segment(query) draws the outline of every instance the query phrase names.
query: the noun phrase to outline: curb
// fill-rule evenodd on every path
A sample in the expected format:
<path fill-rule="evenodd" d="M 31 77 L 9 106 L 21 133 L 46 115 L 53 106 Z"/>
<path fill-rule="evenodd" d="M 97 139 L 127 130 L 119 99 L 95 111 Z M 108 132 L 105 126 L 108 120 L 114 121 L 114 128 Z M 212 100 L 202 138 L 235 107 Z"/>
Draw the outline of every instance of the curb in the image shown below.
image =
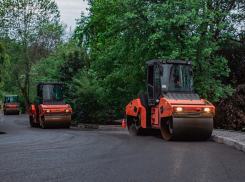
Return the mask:
<path fill-rule="evenodd" d="M 122 127 L 122 125 L 99 125 L 98 129 L 102 130 L 111 131 L 127 131 L 127 129 Z"/>
<path fill-rule="evenodd" d="M 229 146 L 234 147 L 237 149 L 242 151 L 245 152 L 245 145 L 241 143 L 231 139 L 225 137 L 215 136 L 217 135 L 212 135 L 209 140 L 219 143 L 225 144 Z"/>
<path fill-rule="evenodd" d="M 104 125 L 88 124 L 79 124 L 76 126 L 74 127 L 78 127 L 92 129 L 97 129 L 107 131 L 124 131 L 128 130 L 126 128 L 122 128 L 122 126 L 120 125 Z"/>

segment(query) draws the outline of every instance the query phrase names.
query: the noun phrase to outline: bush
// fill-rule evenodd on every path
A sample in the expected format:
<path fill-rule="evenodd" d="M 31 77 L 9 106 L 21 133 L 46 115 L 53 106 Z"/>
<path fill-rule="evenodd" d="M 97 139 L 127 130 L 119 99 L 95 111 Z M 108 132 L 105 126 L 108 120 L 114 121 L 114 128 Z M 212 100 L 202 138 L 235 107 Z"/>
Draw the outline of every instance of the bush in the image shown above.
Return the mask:
<path fill-rule="evenodd" d="M 222 99 L 218 106 L 217 112 L 217 116 L 215 118 L 217 122 L 217 127 L 224 129 L 235 130 L 240 131 L 244 131 L 245 129 L 245 115 L 244 117 L 245 109 L 245 84 L 238 86 L 235 92 L 233 92 L 232 96 L 229 97 L 225 99 Z"/>
<path fill-rule="evenodd" d="M 86 70 L 80 70 L 73 79 L 71 83 L 67 85 L 69 88 L 67 93 L 66 94 L 65 98 L 66 102 L 70 104 L 73 110 L 72 120 L 73 120 L 79 123 L 105 124 L 109 124 L 113 119 L 114 112 L 113 108 L 110 108 L 104 101 L 104 89 L 98 85 L 96 78 L 92 78 L 88 73 Z"/>

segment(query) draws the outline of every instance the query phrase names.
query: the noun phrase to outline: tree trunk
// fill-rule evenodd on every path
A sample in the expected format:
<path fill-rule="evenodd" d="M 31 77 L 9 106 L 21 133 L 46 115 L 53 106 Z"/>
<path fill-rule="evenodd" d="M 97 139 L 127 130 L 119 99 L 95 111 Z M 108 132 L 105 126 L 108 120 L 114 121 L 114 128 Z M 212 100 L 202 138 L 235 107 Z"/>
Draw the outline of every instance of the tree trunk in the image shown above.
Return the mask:
<path fill-rule="evenodd" d="M 27 90 L 29 79 L 29 70 L 31 69 L 28 69 L 28 73 L 26 73 L 26 75 L 24 87 L 21 88 L 21 90 L 25 100 L 26 111 L 28 111 L 30 106 L 30 102 L 28 92 L 27 94 Z"/>
<path fill-rule="evenodd" d="M 27 87 L 25 87 L 21 89 L 22 91 L 22 93 L 24 97 L 25 101 L 26 111 L 28 111 L 30 106 L 30 102 L 27 94 Z"/>

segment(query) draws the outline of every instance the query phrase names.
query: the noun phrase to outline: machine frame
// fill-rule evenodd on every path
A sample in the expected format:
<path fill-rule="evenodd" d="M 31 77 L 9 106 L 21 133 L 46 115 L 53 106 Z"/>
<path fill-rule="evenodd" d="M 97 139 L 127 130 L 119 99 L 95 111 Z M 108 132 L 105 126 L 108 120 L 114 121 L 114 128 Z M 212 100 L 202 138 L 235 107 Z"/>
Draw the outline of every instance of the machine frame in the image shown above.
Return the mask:
<path fill-rule="evenodd" d="M 63 101 L 63 97 L 64 85 L 62 82 L 40 82 L 37 86 L 37 93 L 38 101 L 33 102 L 35 104 L 30 106 L 29 111 L 30 118 L 30 123 L 31 127 L 36 127 L 40 125 L 43 128 L 69 128 L 71 124 L 71 119 L 72 109 L 69 104 L 67 104 Z M 56 86 L 60 86 L 61 98 L 59 99 L 49 99 L 44 100 L 44 96 L 43 94 L 45 85 L 48 86 L 53 86 L 53 88 Z"/>
<path fill-rule="evenodd" d="M 20 111 L 20 103 L 18 101 L 18 95 L 5 95 L 3 108 L 4 114 L 5 115 L 18 115 Z M 10 101 L 10 97 L 16 97 L 16 102 L 12 102 Z M 9 100 L 7 99 L 8 97 L 9 99 Z"/>
<path fill-rule="evenodd" d="M 160 129 L 162 135 L 165 140 L 207 140 L 211 136 L 213 128 L 213 117 L 215 114 L 215 107 L 211 103 L 204 99 L 200 99 L 198 95 L 194 93 L 194 91 L 181 92 L 169 91 L 165 86 L 161 88 L 161 93 L 156 92 L 156 86 L 155 81 L 151 82 L 148 78 L 152 78 L 155 80 L 155 72 L 156 68 L 164 64 L 185 65 L 190 65 L 189 74 L 193 83 L 192 61 L 174 60 L 161 60 L 155 59 L 147 62 L 147 79 L 146 83 L 148 87 L 147 89 L 148 93 L 140 93 L 137 99 L 130 102 L 126 107 L 127 123 L 129 132 L 134 135 L 141 135 L 147 133 L 151 129 L 158 129 L 153 131 L 153 133 Z M 153 97 L 149 98 L 149 86 L 153 87 Z M 159 80 L 161 76 L 163 76 L 162 72 L 165 71 L 160 69 L 159 72 Z"/>

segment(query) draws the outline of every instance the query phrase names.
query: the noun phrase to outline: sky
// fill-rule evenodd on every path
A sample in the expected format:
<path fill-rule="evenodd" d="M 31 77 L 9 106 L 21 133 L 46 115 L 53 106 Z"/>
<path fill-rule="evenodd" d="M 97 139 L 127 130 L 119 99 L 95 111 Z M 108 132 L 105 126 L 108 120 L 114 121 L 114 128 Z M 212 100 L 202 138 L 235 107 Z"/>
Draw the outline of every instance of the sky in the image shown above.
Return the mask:
<path fill-rule="evenodd" d="M 71 26 L 72 30 L 74 30 L 76 26 L 76 22 L 75 19 L 79 19 L 82 11 L 86 14 L 84 15 L 88 15 L 88 11 L 85 9 L 88 8 L 88 3 L 87 1 L 79 0 L 55 0 L 59 8 L 61 17 L 61 21 L 67 24 L 69 30 Z"/>

